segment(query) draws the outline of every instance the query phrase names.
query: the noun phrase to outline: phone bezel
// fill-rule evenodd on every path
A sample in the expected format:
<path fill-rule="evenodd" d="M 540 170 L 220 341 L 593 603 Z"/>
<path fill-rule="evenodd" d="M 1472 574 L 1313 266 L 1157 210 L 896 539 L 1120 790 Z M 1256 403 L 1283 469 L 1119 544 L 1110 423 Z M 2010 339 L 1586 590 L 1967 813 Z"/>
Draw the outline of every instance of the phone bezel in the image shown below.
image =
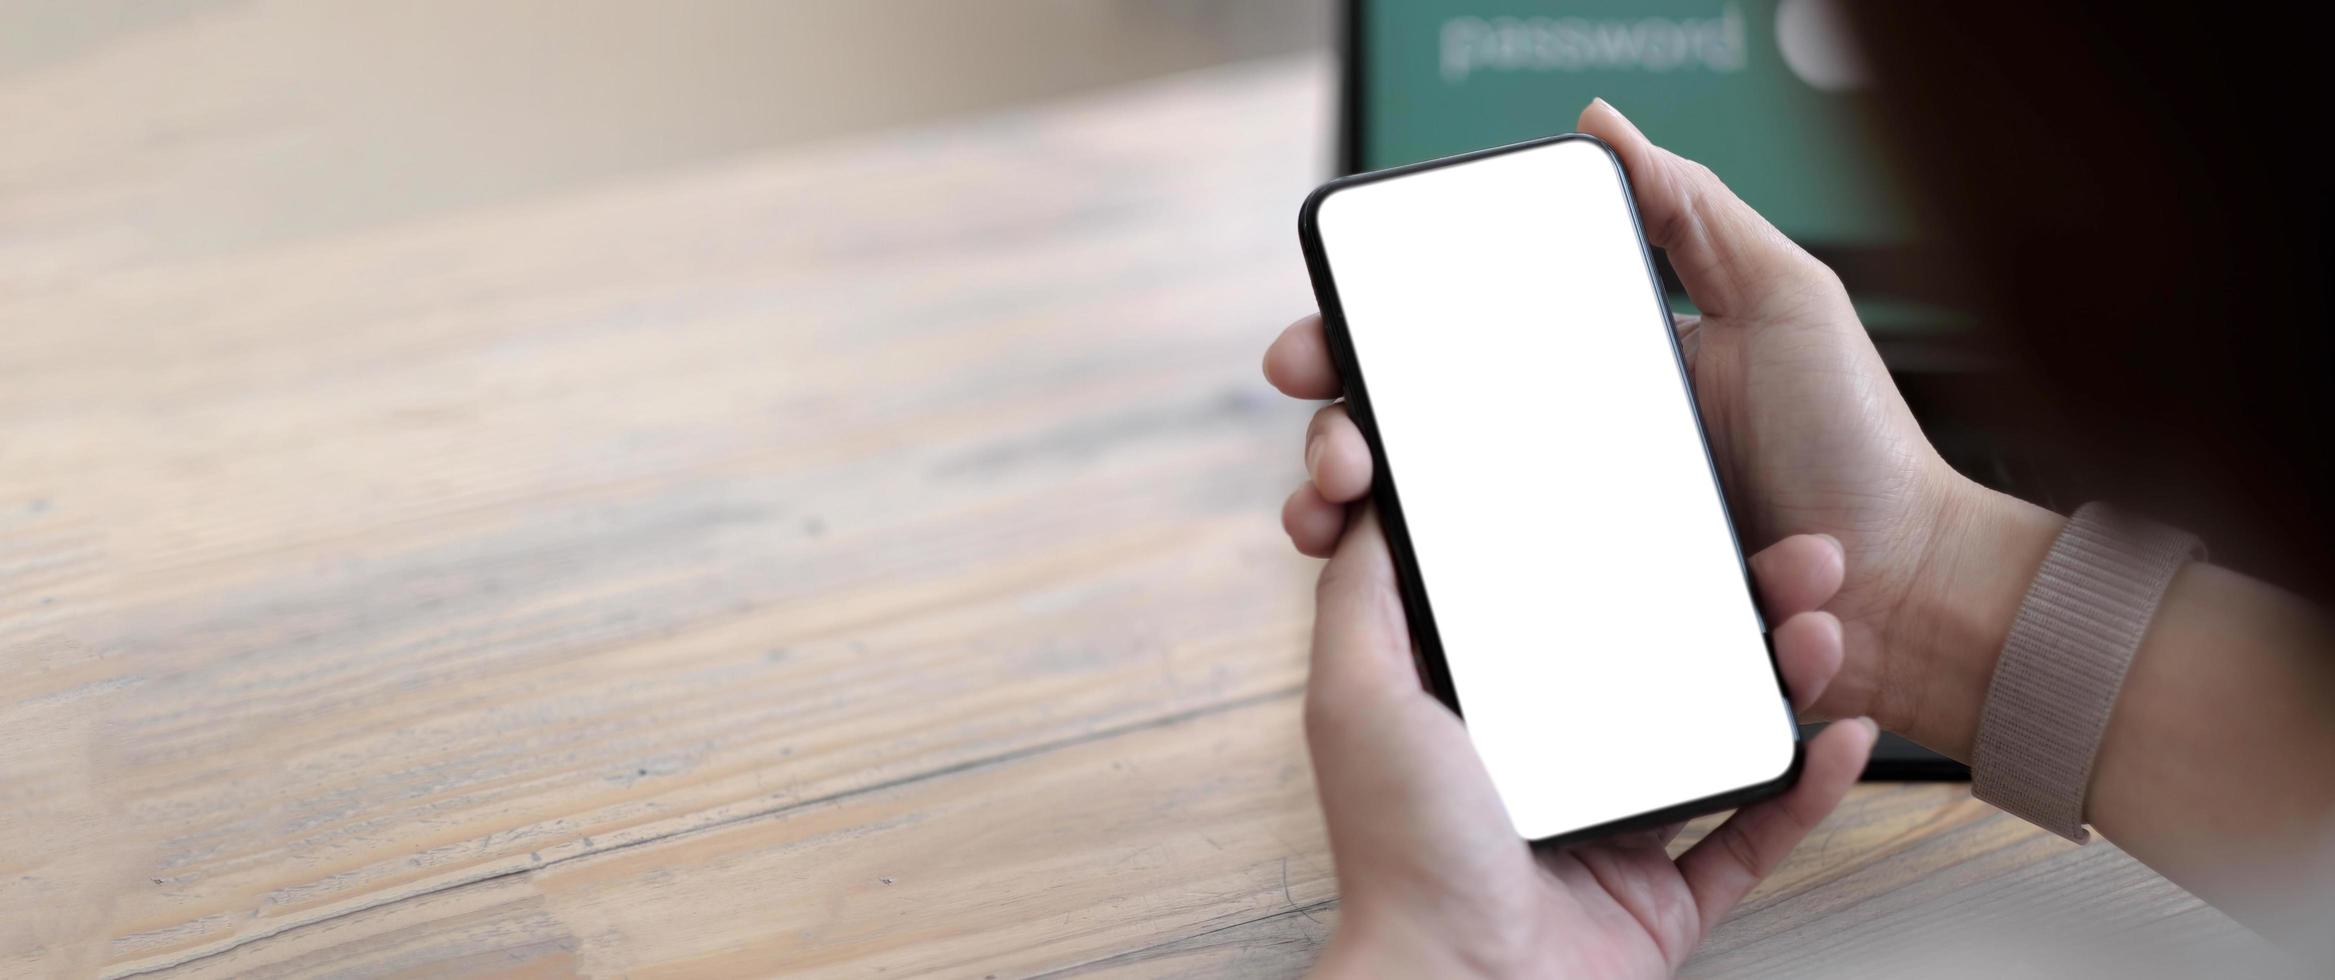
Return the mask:
<path fill-rule="evenodd" d="M 1567 133 L 1392 168 L 1344 176 L 1317 187 L 1301 204 L 1298 234 L 1324 326 L 1328 349 L 1341 377 L 1349 413 L 1367 442 L 1374 466 L 1373 499 L 1390 549 L 1423 686 L 1464 720 L 1465 715 L 1453 685 L 1403 515 L 1397 484 L 1378 432 L 1365 381 L 1351 343 L 1318 224 L 1319 207 L 1331 196 L 1343 190 L 1565 142 L 1584 141 L 1596 147 L 1615 168 L 1649 280 L 1654 289 L 1679 379 L 1679 388 L 1693 409 L 1697 437 L 1723 513 L 1728 514 L 1729 540 L 1756 608 L 1759 597 L 1727 500 L 1671 317 L 1666 295 L 1640 220 L 1625 168 L 1607 143 L 1585 134 Z M 1794 725 L 1786 725 L 1793 741 L 1792 759 L 1783 772 L 1772 779 L 1532 841 L 1537 847 L 1558 847 L 1630 830 L 1657 827 L 1744 805 L 1779 794 L 1795 783 L 1805 763 L 1805 740 Z M 1787 722 L 1791 704 L 1787 685 L 1776 662 L 1772 632 L 1762 615 L 1761 633 Z"/>

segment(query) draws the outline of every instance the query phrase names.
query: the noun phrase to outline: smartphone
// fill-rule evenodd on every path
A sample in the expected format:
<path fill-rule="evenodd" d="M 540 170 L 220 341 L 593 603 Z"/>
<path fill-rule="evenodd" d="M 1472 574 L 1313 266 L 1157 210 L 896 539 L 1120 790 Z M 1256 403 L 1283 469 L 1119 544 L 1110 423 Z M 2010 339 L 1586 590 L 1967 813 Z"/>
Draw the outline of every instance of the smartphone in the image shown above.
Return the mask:
<path fill-rule="evenodd" d="M 1563 844 L 1735 807 L 1781 792 L 1799 776 L 1801 741 L 1704 432 L 1667 306 L 1619 158 L 1592 136 L 1564 135 L 1335 180 L 1314 191 L 1301 207 L 1300 237 L 1350 413 L 1367 440 L 1376 466 L 1374 495 L 1399 578 L 1423 684 L 1462 718 L 1519 834 L 1540 844 Z"/>

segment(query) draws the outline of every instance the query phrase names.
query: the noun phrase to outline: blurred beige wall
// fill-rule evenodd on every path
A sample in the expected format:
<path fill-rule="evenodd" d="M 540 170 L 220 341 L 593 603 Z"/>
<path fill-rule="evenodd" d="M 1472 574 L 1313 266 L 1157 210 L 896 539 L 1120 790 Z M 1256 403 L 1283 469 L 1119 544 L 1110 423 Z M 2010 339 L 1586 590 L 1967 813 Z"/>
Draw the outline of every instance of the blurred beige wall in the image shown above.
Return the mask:
<path fill-rule="evenodd" d="M 0 286 L 53 272 L 246 248 L 585 186 L 616 177 L 1063 94 L 1164 73 L 1322 46 L 1331 35 L 1328 0 L 702 0 L 674 3 L 567 0 L 368 2 L 361 0 L 0 0 L 0 225 Z"/>

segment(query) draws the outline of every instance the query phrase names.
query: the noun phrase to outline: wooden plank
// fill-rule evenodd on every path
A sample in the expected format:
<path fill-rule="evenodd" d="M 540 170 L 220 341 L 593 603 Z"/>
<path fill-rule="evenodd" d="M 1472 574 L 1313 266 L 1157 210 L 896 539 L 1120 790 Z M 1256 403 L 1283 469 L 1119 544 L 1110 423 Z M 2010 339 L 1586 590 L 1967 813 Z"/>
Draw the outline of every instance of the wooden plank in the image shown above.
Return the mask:
<path fill-rule="evenodd" d="M 2263 962 L 2267 951 L 2254 936 L 2104 841 L 2079 848 L 1972 799 L 1964 783 L 1860 786 L 1778 873 L 1765 882 L 1711 935 L 1683 975 L 1716 977 L 1959 976 L 1992 970 L 2031 970 L 2037 962 L 2058 962 L 2061 974 L 2117 975 L 2105 965 L 2126 960 L 2136 947 L 2133 933 L 2196 916 L 2183 944 L 2183 954 L 2230 967 Z M 1692 827 L 1674 847 L 1684 849 L 1716 820 L 1704 820 Z"/>
<path fill-rule="evenodd" d="M 1286 975 L 1301 971 L 1335 927 L 1337 912 L 1306 771 L 1295 751 L 1296 697 L 1285 693 L 946 774 L 797 805 L 770 815 L 575 858 L 270 937 L 193 965 L 198 976 L 405 970 L 441 975 L 536 966 L 604 975 L 726 976 L 780 969 L 799 974 L 1090 975 Z M 2155 943 L 2134 931 L 2209 911 L 2105 845 L 2079 849 L 2045 838 L 1950 786 L 1865 786 L 1800 855 L 1723 926 L 1686 973 L 1699 976 L 1824 976 L 1948 972 L 1976 963 L 2129 961 L 2136 942 L 2204 964 L 2276 966 L 2223 918 Z M 1686 847 L 1717 818 L 1698 822 L 1677 844 Z"/>
<path fill-rule="evenodd" d="M 23 584 L 42 592 L 39 658 L 9 657 L 11 691 L 24 703 L 70 703 L 77 727 L 24 723 L 26 758 L 72 762 L 36 785 L 80 785 L 79 799 L 8 820 L 52 831 L 107 814 L 104 844 L 8 852 L 10 920 L 41 950 L 75 949 L 117 975 L 195 960 L 260 938 L 538 866 L 1297 686 L 1311 564 L 1288 554 L 1272 521 L 1306 410 L 1263 391 L 1255 352 L 1306 296 L 1282 220 L 1311 175 L 1310 120 L 1322 66 L 1306 63 L 1190 81 L 1127 99 L 850 145 L 457 221 L 7 296 L 0 321 L 39 326 L 0 337 L 8 468 L 0 488 L 35 537 Z M 1221 156 L 1195 162 L 1159 152 L 1204 121 Z M 1249 104 L 1245 123 L 1209 118 L 1227 97 Z M 59 927 L 58 907 L 98 910 Z"/>
<path fill-rule="evenodd" d="M 431 896 L 435 909 L 401 907 L 251 943 L 199 965 L 198 976 L 397 967 L 439 974 L 512 962 L 546 961 L 596 975 L 855 975 L 877 972 L 1020 975 L 1308 910 L 1329 900 L 1332 884 L 1307 768 L 1288 752 L 1298 726 L 1297 698 L 1292 692 L 1132 730 L 1118 736 L 823 801 L 634 848 L 559 861 L 520 876 Z"/>
<path fill-rule="evenodd" d="M 1043 977 L 1151 977 L 1300 976 L 1310 969 L 1339 922 L 1338 901 L 1334 898 L 1169 941 L 1126 951 L 1106 959 L 1044 972 Z"/>

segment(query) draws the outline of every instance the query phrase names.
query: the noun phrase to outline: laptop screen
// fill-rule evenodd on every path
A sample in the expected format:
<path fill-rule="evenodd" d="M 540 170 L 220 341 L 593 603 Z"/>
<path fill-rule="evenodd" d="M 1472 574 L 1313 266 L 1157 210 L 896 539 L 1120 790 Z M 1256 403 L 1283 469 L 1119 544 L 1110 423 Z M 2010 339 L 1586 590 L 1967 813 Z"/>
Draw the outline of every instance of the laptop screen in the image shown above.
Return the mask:
<path fill-rule="evenodd" d="M 1570 130 L 1578 111 L 1593 97 L 1605 97 L 1660 144 L 1713 167 L 1735 191 L 1789 235 L 1820 252 L 1901 244 L 1910 224 L 1862 127 L 1857 93 L 1862 73 L 1829 0 L 1402 0 L 1354 3 L 1356 110 L 1350 129 L 1349 168 L 1377 169 Z"/>

